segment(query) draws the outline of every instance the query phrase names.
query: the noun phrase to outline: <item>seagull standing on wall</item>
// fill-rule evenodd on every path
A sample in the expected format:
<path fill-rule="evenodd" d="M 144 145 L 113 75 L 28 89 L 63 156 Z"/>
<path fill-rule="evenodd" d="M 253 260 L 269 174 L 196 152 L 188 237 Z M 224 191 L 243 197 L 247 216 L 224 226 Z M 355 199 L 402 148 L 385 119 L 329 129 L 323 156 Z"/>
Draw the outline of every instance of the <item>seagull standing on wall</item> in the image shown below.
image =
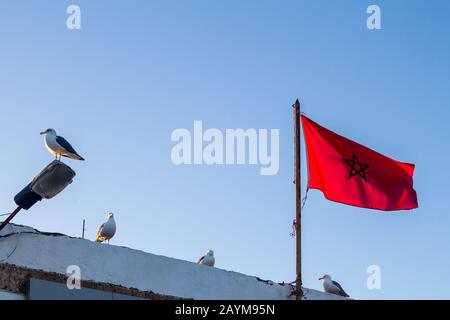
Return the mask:
<path fill-rule="evenodd" d="M 80 156 L 70 144 L 67 140 L 60 136 L 57 136 L 55 129 L 47 129 L 46 131 L 39 133 L 45 136 L 45 144 L 50 153 L 51 153 L 55 156 L 57 160 L 60 160 L 62 156 L 64 156 L 76 160 L 86 160 Z"/>
<path fill-rule="evenodd" d="M 349 296 L 338 282 L 332 280 L 330 275 L 324 275 L 323 277 L 319 278 L 319 280 L 323 280 L 323 285 L 325 292 L 345 297 L 349 297 Z"/>
<path fill-rule="evenodd" d="M 109 213 L 107 222 L 103 223 L 99 228 L 96 238 L 96 242 L 100 242 L 109 241 L 115 234 L 116 230 L 116 226 L 113 213 Z"/>
<path fill-rule="evenodd" d="M 208 251 L 205 256 L 202 256 L 197 262 L 197 264 L 206 265 L 212 267 L 214 267 L 215 261 L 214 254 L 213 250 L 208 250 Z"/>

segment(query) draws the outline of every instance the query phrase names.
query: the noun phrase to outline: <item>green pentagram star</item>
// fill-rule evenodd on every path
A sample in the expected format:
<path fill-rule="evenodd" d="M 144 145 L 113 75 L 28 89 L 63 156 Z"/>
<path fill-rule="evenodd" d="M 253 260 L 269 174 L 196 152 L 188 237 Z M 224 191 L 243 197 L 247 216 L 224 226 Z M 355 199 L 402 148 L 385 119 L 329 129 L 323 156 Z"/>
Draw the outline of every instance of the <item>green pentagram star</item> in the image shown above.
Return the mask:
<path fill-rule="evenodd" d="M 365 170 L 369 168 L 369 164 L 364 164 L 359 161 L 357 156 L 354 152 L 353 154 L 353 158 L 352 160 L 348 159 L 344 159 L 346 163 L 350 166 L 350 170 L 349 174 L 348 179 L 350 179 L 357 175 L 364 179 L 366 181 L 367 181 L 367 177 L 365 171 Z"/>

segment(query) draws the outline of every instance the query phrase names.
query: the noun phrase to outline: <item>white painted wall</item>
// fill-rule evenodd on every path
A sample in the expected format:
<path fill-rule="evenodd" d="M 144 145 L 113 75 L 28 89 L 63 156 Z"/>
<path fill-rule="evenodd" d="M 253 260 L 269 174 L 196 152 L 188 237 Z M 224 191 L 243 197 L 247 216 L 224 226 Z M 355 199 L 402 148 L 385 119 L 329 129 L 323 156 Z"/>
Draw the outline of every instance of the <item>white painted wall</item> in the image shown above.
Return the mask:
<path fill-rule="evenodd" d="M 152 254 L 137 250 L 111 245 L 96 243 L 85 239 L 71 238 L 67 236 L 56 236 L 44 235 L 29 227 L 9 225 L 0 234 L 18 233 L 0 239 L 0 263 L 7 263 L 25 267 L 64 274 L 69 265 L 78 265 L 81 269 L 81 275 L 82 279 L 114 284 L 146 291 L 187 298 L 212 300 L 217 299 L 274 299 L 279 300 L 290 299 L 291 287 L 277 284 L 269 284 L 259 281 L 254 277 L 230 271 L 200 265 L 190 262 Z M 320 299 L 339 299 L 340 297 L 312 290 L 305 289 L 306 298 L 311 300 Z"/>

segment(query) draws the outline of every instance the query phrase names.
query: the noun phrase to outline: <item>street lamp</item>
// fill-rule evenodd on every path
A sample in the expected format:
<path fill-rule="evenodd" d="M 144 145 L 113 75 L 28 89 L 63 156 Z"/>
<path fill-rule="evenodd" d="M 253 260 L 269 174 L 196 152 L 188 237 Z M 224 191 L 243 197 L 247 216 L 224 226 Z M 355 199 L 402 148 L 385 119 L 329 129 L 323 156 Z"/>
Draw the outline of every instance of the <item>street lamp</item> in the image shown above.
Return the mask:
<path fill-rule="evenodd" d="M 72 182 L 74 177 L 77 174 L 68 166 L 59 160 L 55 160 L 48 165 L 24 188 L 13 198 L 18 207 L 14 210 L 0 226 L 0 231 L 8 224 L 21 209 L 29 210 L 36 202 L 43 200 L 43 198 L 47 199 L 51 199 L 67 187 Z"/>

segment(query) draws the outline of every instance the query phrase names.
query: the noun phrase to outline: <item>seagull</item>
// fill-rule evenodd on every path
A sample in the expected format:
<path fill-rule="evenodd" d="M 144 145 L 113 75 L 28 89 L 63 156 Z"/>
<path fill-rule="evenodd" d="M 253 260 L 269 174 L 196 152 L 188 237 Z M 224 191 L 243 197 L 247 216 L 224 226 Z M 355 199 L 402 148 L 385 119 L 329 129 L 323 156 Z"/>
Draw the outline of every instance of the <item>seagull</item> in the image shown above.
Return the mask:
<path fill-rule="evenodd" d="M 116 230 L 116 226 L 113 213 L 111 211 L 108 215 L 108 219 L 106 223 L 101 224 L 97 233 L 96 240 L 96 242 L 100 242 L 109 241 L 115 234 Z"/>
<path fill-rule="evenodd" d="M 202 256 L 197 262 L 197 264 L 206 265 L 212 267 L 214 267 L 215 261 L 214 254 L 213 250 L 208 250 L 206 254 L 207 255 Z"/>
<path fill-rule="evenodd" d="M 345 297 L 349 297 L 349 296 L 344 290 L 338 282 L 332 280 L 330 275 L 324 275 L 323 277 L 319 278 L 319 280 L 323 280 L 323 285 L 325 292 Z"/>
<path fill-rule="evenodd" d="M 78 154 L 70 144 L 67 140 L 60 136 L 57 136 L 55 129 L 47 129 L 46 131 L 39 133 L 45 136 L 45 144 L 50 153 L 52 153 L 58 161 L 58 158 L 61 159 L 61 155 L 75 160 L 86 160 Z"/>

